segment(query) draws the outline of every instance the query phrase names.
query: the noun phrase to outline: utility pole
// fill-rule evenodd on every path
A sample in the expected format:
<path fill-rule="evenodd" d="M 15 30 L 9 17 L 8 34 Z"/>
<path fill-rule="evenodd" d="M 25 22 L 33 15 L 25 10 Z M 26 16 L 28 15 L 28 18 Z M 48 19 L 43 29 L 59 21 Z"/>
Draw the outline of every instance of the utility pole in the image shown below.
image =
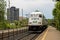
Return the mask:
<path fill-rule="evenodd" d="M 8 14 L 10 14 L 10 0 L 8 0 Z"/>
<path fill-rule="evenodd" d="M 10 9 L 10 0 L 8 0 L 8 4 L 9 3 L 8 5 Z"/>
<path fill-rule="evenodd" d="M 21 9 L 22 11 L 22 21 L 23 19 L 23 9 Z"/>
<path fill-rule="evenodd" d="M 10 0 L 8 0 L 8 8 L 9 8 L 8 12 L 10 15 Z M 8 37 L 9 35 L 9 27 L 8 29 Z M 9 40 L 9 37 L 8 38 Z"/>
<path fill-rule="evenodd" d="M 10 0 L 8 0 L 8 2 L 9 12 L 10 14 Z"/>

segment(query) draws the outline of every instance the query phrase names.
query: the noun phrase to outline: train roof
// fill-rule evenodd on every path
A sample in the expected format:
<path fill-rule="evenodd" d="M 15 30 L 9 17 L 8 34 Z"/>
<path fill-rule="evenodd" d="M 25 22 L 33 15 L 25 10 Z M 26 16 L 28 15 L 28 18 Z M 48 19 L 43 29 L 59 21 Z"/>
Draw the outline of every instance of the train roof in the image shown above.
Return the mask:
<path fill-rule="evenodd" d="M 41 12 L 31 12 L 33 13 L 29 13 L 32 14 L 44 14 Z"/>

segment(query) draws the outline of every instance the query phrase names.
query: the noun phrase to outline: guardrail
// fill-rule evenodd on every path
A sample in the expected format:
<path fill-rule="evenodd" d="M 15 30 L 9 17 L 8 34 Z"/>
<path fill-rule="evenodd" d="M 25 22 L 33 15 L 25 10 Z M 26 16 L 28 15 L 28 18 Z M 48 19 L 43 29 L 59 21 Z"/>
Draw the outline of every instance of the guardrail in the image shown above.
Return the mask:
<path fill-rule="evenodd" d="M 28 27 L 24 27 L 22 28 L 12 29 L 4 30 L 0 30 L 0 40 L 16 40 L 14 39 L 19 36 L 17 35 L 19 35 L 23 33 L 28 31 Z M 16 39 L 17 40 L 19 38 Z M 15 37 L 15 36 L 16 36 L 16 37 Z"/>

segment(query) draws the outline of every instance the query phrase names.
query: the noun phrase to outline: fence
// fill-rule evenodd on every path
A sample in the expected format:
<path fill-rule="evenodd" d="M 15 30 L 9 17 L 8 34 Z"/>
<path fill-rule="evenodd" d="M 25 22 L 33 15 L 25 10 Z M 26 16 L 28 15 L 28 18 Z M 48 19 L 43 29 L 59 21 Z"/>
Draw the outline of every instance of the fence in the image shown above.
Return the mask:
<path fill-rule="evenodd" d="M 19 39 L 19 35 L 21 35 L 23 33 L 27 32 L 28 27 L 27 29 L 27 27 L 22 27 L 24 28 L 19 28 L 13 29 L 1 30 L 0 31 L 0 40 L 18 40 Z"/>

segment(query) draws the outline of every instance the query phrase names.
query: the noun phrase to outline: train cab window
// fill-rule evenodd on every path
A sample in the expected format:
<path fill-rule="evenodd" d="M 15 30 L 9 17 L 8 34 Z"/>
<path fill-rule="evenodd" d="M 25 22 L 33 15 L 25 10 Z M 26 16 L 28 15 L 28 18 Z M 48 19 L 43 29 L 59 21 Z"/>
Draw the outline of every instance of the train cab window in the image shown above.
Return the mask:
<path fill-rule="evenodd" d="M 42 17 L 42 15 L 39 15 L 39 17 Z"/>

